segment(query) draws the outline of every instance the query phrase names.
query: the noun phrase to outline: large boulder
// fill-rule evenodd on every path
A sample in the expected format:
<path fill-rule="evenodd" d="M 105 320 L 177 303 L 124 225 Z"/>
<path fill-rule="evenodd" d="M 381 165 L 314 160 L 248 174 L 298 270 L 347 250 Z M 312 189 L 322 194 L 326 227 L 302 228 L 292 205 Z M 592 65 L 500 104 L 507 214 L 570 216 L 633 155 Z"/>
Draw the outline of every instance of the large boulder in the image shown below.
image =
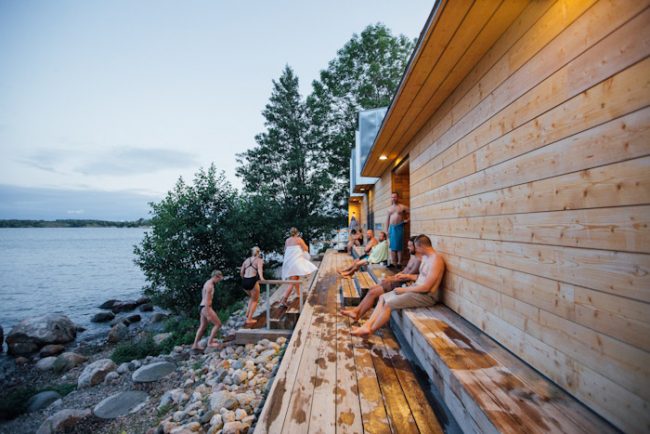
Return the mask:
<path fill-rule="evenodd" d="M 54 391 L 43 391 L 31 397 L 28 401 L 26 405 L 27 412 L 32 412 L 40 410 L 48 406 L 55 401 L 62 398 L 60 394 Z"/>
<path fill-rule="evenodd" d="M 116 299 L 110 299 L 106 301 L 99 306 L 100 309 L 111 309 L 115 303 L 120 302 L 120 300 Z"/>
<path fill-rule="evenodd" d="M 25 319 L 12 328 L 6 339 L 9 349 L 9 353 L 15 355 L 25 355 L 36 351 L 43 346 L 50 344 L 60 344 L 69 342 L 75 339 L 77 332 L 75 324 L 66 316 L 61 314 L 48 314 L 26 319 Z"/>
<path fill-rule="evenodd" d="M 125 301 L 119 301 L 114 303 L 111 308 L 111 311 L 116 314 L 120 312 L 124 312 L 131 311 L 138 307 L 138 305 L 136 301 L 132 300 L 127 300 Z"/>
<path fill-rule="evenodd" d="M 153 304 L 149 303 L 145 303 L 140 306 L 139 309 L 142 312 L 149 312 L 154 310 L 154 308 Z"/>
<path fill-rule="evenodd" d="M 91 318 L 91 322 L 98 323 L 100 323 L 110 321 L 115 318 L 115 314 L 111 312 L 100 312 L 96 314 Z"/>
<path fill-rule="evenodd" d="M 169 315 L 159 312 L 157 312 L 151 315 L 150 322 L 153 323 L 158 323 L 163 321 L 169 318 Z"/>
<path fill-rule="evenodd" d="M 151 298 L 146 296 L 142 296 L 136 300 L 136 304 L 139 306 L 147 303 L 151 303 Z"/>
<path fill-rule="evenodd" d="M 75 427 L 82 420 L 92 415 L 91 409 L 66 409 L 58 412 L 46 419 L 38 429 L 37 434 L 53 434 L 67 431 Z"/>
<path fill-rule="evenodd" d="M 118 393 L 107 398 L 98 403 L 94 408 L 93 412 L 95 416 L 104 419 L 113 419 L 127 414 L 130 412 L 134 412 L 141 408 L 148 398 L 148 393 L 141 391 L 126 391 Z"/>
<path fill-rule="evenodd" d="M 112 327 L 108 334 L 107 339 L 109 343 L 116 343 L 126 339 L 129 335 L 128 328 L 124 323 L 118 323 Z"/>
<path fill-rule="evenodd" d="M 53 365 L 53 371 L 60 372 L 67 371 L 73 368 L 82 364 L 87 361 L 87 357 L 73 352 L 64 352 L 57 357 Z"/>
<path fill-rule="evenodd" d="M 139 368 L 132 374 L 132 378 L 133 382 L 141 383 L 142 382 L 151 382 L 156 381 L 171 373 L 176 369 L 175 365 L 169 362 L 157 362 L 147 365 L 143 366 Z"/>
<path fill-rule="evenodd" d="M 109 359 L 100 359 L 86 366 L 78 378 L 78 388 L 89 387 L 101 383 L 109 372 L 114 371 L 117 367 L 113 361 Z"/>

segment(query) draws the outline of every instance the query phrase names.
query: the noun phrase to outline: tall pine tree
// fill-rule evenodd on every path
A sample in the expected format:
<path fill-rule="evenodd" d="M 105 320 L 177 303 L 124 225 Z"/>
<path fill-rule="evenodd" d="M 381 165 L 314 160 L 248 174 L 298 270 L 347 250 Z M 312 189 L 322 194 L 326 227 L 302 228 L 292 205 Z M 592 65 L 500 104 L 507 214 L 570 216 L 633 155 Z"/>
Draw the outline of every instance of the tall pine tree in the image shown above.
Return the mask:
<path fill-rule="evenodd" d="M 280 214 L 287 227 L 295 226 L 302 230 L 308 239 L 321 234 L 333 226 L 329 194 L 332 190 L 332 179 L 327 172 L 327 167 L 321 146 L 313 140 L 309 133 L 309 118 L 306 111 L 306 106 L 299 93 L 299 81 L 293 70 L 287 65 L 278 80 L 273 80 L 273 90 L 269 101 L 262 113 L 265 119 L 266 131 L 255 136 L 256 146 L 237 156 L 240 165 L 237 169 L 237 175 L 242 179 L 245 192 L 251 195 L 263 196 L 268 205 L 268 212 L 273 213 L 275 218 Z"/>

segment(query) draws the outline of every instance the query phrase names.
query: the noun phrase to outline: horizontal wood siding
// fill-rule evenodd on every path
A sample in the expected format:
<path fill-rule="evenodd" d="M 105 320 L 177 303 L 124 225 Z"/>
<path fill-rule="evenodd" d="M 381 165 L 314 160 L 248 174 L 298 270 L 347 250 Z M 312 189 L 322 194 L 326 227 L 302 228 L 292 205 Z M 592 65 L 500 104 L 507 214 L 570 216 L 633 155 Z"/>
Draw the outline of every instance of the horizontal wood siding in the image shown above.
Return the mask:
<path fill-rule="evenodd" d="M 403 153 L 410 156 L 410 197 L 412 234 L 427 233 L 449 264 L 443 291 L 443 302 L 623 431 L 634 432 L 650 431 L 650 153 L 650 14 L 647 1 L 567 1 L 532 1 L 416 134 Z M 373 201 L 376 222 L 384 223 L 390 194 L 390 169 L 375 186 Z"/>

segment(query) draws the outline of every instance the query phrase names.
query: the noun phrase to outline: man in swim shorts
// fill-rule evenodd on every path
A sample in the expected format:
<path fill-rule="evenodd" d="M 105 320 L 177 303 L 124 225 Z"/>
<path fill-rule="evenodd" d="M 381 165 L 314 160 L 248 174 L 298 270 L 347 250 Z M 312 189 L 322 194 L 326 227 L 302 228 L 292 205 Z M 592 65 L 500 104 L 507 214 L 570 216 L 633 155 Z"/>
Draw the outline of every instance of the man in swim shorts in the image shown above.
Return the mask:
<path fill-rule="evenodd" d="M 402 262 L 402 255 L 404 235 L 404 227 L 408 220 L 407 218 L 409 211 L 407 207 L 399 203 L 399 195 L 396 191 L 391 194 L 391 201 L 392 203 L 388 211 L 386 223 L 386 228 L 388 228 L 389 239 L 391 259 L 391 266 L 401 266 Z"/>
<path fill-rule="evenodd" d="M 422 258 L 418 277 L 413 285 L 406 287 L 399 287 L 392 291 L 380 296 L 377 306 L 368 320 L 360 327 L 352 327 L 351 336 L 367 336 L 374 333 L 389 321 L 392 310 L 416 307 L 429 307 L 434 305 L 438 298 L 438 289 L 441 283 L 445 269 L 445 264 L 442 257 L 432 246 L 431 240 L 425 235 L 419 235 L 415 241 L 416 254 Z"/>
<path fill-rule="evenodd" d="M 214 294 L 215 284 L 223 279 L 222 271 L 214 270 L 211 274 L 211 278 L 204 283 L 202 290 L 202 299 L 198 310 L 200 317 L 200 325 L 197 331 L 194 342 L 191 348 L 194 350 L 204 350 L 199 346 L 199 342 L 207 329 L 209 323 L 214 324 L 207 343 L 207 347 L 218 348 L 221 346 L 214 341 L 217 332 L 221 327 L 221 322 L 212 307 L 212 303 Z"/>
<path fill-rule="evenodd" d="M 341 309 L 340 313 L 353 319 L 353 321 L 358 321 L 374 304 L 377 299 L 382 295 L 393 290 L 398 287 L 406 285 L 411 283 L 417 279 L 419 273 L 420 261 L 419 257 L 415 253 L 415 247 L 414 243 L 415 237 L 412 237 L 408 242 L 408 248 L 411 255 L 408 263 L 402 272 L 394 275 L 385 277 L 380 283 L 370 288 L 358 306 L 351 308 Z"/>

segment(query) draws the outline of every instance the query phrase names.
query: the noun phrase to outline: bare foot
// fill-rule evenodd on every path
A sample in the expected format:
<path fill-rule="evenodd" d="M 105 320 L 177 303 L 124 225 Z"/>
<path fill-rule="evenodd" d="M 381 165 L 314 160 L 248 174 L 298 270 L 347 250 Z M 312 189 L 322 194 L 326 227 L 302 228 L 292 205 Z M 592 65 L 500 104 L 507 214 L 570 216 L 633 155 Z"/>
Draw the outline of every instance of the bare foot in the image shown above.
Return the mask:
<path fill-rule="evenodd" d="M 352 336 L 365 337 L 369 336 L 371 332 L 369 328 L 368 328 L 364 326 L 360 327 L 352 327 L 350 333 Z"/>
<path fill-rule="evenodd" d="M 197 345 L 198 346 L 194 346 L 194 345 L 191 347 L 191 351 L 198 352 L 203 352 L 204 350 L 205 349 L 201 347 Z"/>
<path fill-rule="evenodd" d="M 252 326 L 256 324 L 258 322 L 255 320 L 246 320 L 245 322 L 245 326 Z"/>
<path fill-rule="evenodd" d="M 354 320 L 355 321 L 359 320 L 358 319 L 357 313 L 353 310 L 355 309 L 350 310 L 346 309 L 341 309 L 340 312 L 340 314 L 348 317 Z"/>
<path fill-rule="evenodd" d="M 214 342 L 212 342 L 208 344 L 208 347 L 213 348 L 220 349 L 222 348 L 222 344 Z"/>

